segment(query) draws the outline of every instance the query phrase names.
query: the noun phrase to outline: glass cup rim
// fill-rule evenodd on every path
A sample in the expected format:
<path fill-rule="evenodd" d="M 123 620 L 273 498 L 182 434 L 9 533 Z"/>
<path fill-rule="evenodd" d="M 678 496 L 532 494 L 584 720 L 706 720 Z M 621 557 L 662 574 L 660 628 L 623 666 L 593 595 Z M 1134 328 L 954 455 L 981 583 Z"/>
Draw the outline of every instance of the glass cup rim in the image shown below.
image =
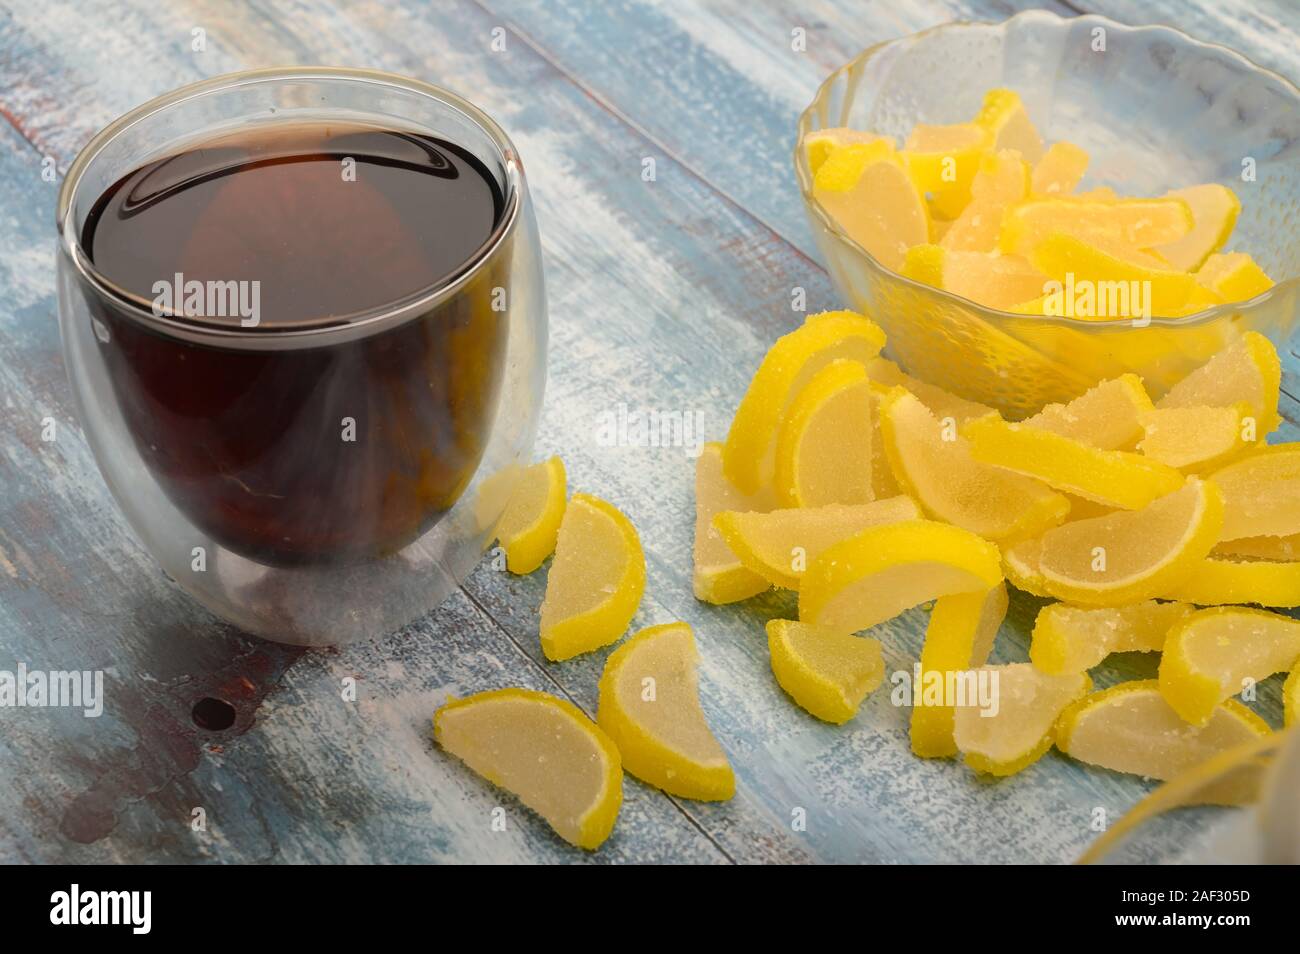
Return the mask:
<path fill-rule="evenodd" d="M 1024 10 L 1001 21 L 956 21 L 939 24 L 920 31 L 871 45 L 828 75 L 798 119 L 794 159 L 796 177 L 806 210 L 827 233 L 879 273 L 921 291 L 956 303 L 984 317 L 1006 322 L 1031 318 L 1037 323 L 1050 323 L 1095 334 L 1153 327 L 1177 328 L 1208 323 L 1224 317 L 1259 308 L 1300 286 L 1300 275 L 1289 276 L 1249 300 L 1215 305 L 1190 315 L 1172 318 L 1154 316 L 1138 325 L 1132 320 L 1096 321 L 1062 316 L 1030 315 L 993 308 L 957 294 L 911 279 L 885 266 L 840 227 L 815 198 L 805 142 L 813 127 L 814 117 L 838 81 L 887 49 L 941 32 L 977 28 L 1005 30 L 1011 23 L 1027 21 L 1049 22 L 1055 26 L 1084 21 L 1125 33 L 1161 33 L 1175 36 L 1180 42 L 1206 52 L 1229 56 L 1256 73 L 1276 81 L 1291 96 L 1300 102 L 1300 89 L 1284 75 L 1259 64 L 1231 47 L 1198 39 L 1177 28 L 1162 24 L 1128 25 L 1097 14 L 1063 17 L 1043 9 Z"/>
<path fill-rule="evenodd" d="M 486 113 L 461 96 L 441 87 L 392 72 L 348 67 L 296 66 L 260 68 L 226 73 L 174 89 L 137 106 L 103 127 L 76 156 L 60 188 L 56 217 L 61 249 L 91 288 L 111 301 L 115 308 L 168 337 L 235 348 L 254 346 L 260 350 L 309 347 L 369 336 L 426 313 L 459 292 L 482 271 L 517 228 L 526 183 L 518 151 L 504 130 Z M 498 154 L 505 174 L 503 211 L 489 236 L 467 261 L 437 283 L 369 309 L 311 325 L 271 331 L 210 324 L 157 314 L 149 301 L 117 285 L 95 267 L 82 246 L 79 232 L 73 219 L 78 188 L 87 169 L 106 146 L 137 123 L 191 99 L 240 86 L 305 79 L 338 80 L 404 90 L 426 96 L 458 111 L 482 131 Z"/>

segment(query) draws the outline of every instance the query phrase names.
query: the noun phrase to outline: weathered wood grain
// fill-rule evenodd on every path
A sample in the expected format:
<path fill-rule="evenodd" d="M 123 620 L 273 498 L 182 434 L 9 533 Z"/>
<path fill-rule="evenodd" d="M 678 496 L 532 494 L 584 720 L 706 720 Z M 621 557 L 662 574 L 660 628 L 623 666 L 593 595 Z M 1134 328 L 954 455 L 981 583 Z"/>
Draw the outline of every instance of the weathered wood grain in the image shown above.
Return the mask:
<path fill-rule="evenodd" d="M 1163 24 L 1175 27 L 1198 39 L 1231 47 L 1259 64 L 1282 74 L 1294 82 L 1300 80 L 1300 66 L 1296 60 L 1296 38 L 1300 33 L 1300 6 L 1290 0 L 1252 0 L 1248 2 L 1218 2 L 1214 0 L 1085 0 L 1070 4 L 1082 11 L 1099 14 L 1130 24 Z"/>
<path fill-rule="evenodd" d="M 793 176 L 792 160 L 797 119 L 827 75 L 868 46 L 952 20 L 1001 20 L 1024 6 L 1002 0 L 921 0 L 909 3 L 822 2 L 804 5 L 751 3 L 744 0 L 628 2 L 594 5 L 578 0 L 478 0 L 606 107 L 814 259 L 818 258 Z M 805 49 L 792 50 L 792 30 L 804 30 Z M 1062 6 L 1050 6 L 1064 16 L 1071 12 Z"/>
<path fill-rule="evenodd" d="M 111 665 L 112 711 L 99 721 L 52 711 L 1 713 L 0 766 L 25 766 L 21 783 L 0 794 L 0 860 L 573 861 L 1067 861 L 1089 843 L 1093 808 L 1122 813 L 1149 785 L 1050 756 L 1015 780 L 985 785 L 956 763 L 916 761 L 907 748 L 908 713 L 879 691 L 849 727 L 826 727 L 794 707 L 771 679 L 761 624 L 794 609 L 788 597 L 770 593 L 738 608 L 705 607 L 690 595 L 692 461 L 682 448 L 603 447 L 596 428 L 620 408 L 700 413 L 706 439 L 718 438 L 769 340 L 802 318 L 789 310 L 792 285 L 806 288 L 810 310 L 835 306 L 835 292 L 814 260 L 788 167 L 794 120 L 825 73 L 869 43 L 951 18 L 991 19 L 1010 11 L 1000 3 L 820 4 L 810 7 L 808 57 L 785 60 L 791 23 L 781 4 L 509 3 L 156 3 L 94 1 L 8 7 L 0 21 L 0 105 L 12 129 L 0 130 L 0 277 L 16 292 L 0 303 L 0 365 L 6 429 L 0 436 L 0 656 L 53 668 Z M 566 848 L 543 825 L 432 747 L 426 720 L 444 696 L 515 684 L 561 692 L 592 713 L 603 652 L 556 666 L 541 659 L 535 628 L 545 573 L 516 579 L 481 565 L 454 600 L 405 632 L 339 652 L 302 654 L 232 634 L 172 587 L 129 536 L 72 423 L 52 315 L 52 186 L 38 179 L 42 155 L 66 164 L 96 128 L 138 102 L 202 75 L 289 62 L 374 66 L 410 74 L 466 93 L 499 119 L 520 147 L 538 205 L 551 305 L 550 381 L 537 454 L 563 453 L 573 489 L 592 490 L 624 508 L 637 524 L 649 558 L 647 596 L 634 626 L 685 618 L 701 643 L 703 703 L 741 780 L 737 799 L 720 806 L 675 802 L 631 780 L 617 834 L 594 858 Z M 225 684 L 255 664 L 261 672 L 232 732 L 207 740 L 188 723 L 188 706 L 203 679 Z M 916 610 L 880 628 L 889 669 L 908 669 L 918 654 L 925 613 Z M 998 659 L 1022 659 L 1035 603 L 1018 598 L 999 642 Z M 1147 854 L 1162 857 L 1209 815 L 1177 817 Z M 34 429 L 46 407 L 64 424 L 57 447 L 38 447 Z M 205 807 L 209 832 L 190 832 L 190 810 Z M 507 832 L 490 831 L 490 810 L 507 807 Z M 1110 679 L 1149 670 L 1149 660 L 1117 666 Z M 207 52 L 189 51 L 194 27 L 207 30 Z M 507 27 L 505 52 L 489 50 L 494 26 Z M 343 679 L 358 679 L 359 701 L 342 701 Z M 1277 716 L 1276 685 L 1267 685 L 1263 710 Z M 793 830 L 794 810 L 807 812 L 807 831 Z M 655 180 L 642 180 L 643 159 L 655 159 Z"/>

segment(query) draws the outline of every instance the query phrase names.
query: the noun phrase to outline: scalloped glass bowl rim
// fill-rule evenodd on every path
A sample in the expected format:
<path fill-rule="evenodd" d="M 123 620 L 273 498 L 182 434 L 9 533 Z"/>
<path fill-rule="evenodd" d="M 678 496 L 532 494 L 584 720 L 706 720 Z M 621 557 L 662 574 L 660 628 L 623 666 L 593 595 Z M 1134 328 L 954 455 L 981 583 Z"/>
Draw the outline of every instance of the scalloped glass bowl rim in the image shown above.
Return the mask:
<path fill-rule="evenodd" d="M 1192 315 L 1175 318 L 1154 317 L 1140 325 L 1131 320 L 1091 321 L 1065 317 L 1032 315 L 995 309 L 959 295 L 909 278 L 883 265 L 861 245 L 845 233 L 814 197 L 804 142 L 812 127 L 812 117 L 842 77 L 887 48 L 939 32 L 972 28 L 995 28 L 1004 31 L 1013 21 L 1036 20 L 1054 25 L 1087 21 L 1125 33 L 1158 33 L 1175 37 L 1184 44 L 1230 56 L 1249 68 L 1278 82 L 1300 103 L 1300 90 L 1284 76 L 1257 64 L 1242 54 L 1224 45 L 1200 41 L 1177 29 L 1163 25 L 1131 26 L 1097 15 L 1063 18 L 1043 10 L 1028 10 L 996 23 L 967 21 L 944 23 L 916 33 L 882 42 L 869 47 L 830 74 L 800 116 L 794 158 L 801 196 L 809 212 L 834 239 L 847 246 L 871 268 L 888 279 L 903 283 L 919 291 L 955 302 L 978 313 L 982 317 L 1003 321 L 1025 321 L 1069 327 L 1091 333 L 1120 332 L 1147 327 L 1179 328 L 1207 323 L 1219 318 L 1261 308 L 1300 284 L 1300 276 L 1289 277 L 1248 301 L 1220 304 Z"/>

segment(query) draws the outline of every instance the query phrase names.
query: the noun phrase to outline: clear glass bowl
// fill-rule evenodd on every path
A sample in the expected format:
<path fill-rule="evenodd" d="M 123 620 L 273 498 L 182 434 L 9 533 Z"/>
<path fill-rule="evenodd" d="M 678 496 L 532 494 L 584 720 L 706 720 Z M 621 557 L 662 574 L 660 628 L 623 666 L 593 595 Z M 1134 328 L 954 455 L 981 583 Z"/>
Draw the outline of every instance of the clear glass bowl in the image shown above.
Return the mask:
<path fill-rule="evenodd" d="M 1130 27 L 1095 15 L 1067 19 L 1032 10 L 998 24 L 950 23 L 870 48 L 830 76 L 799 120 L 795 168 L 813 232 L 833 280 L 846 301 L 879 322 L 889 335 L 888 351 L 911 373 L 1021 418 L 1049 402 L 1069 399 L 1100 380 L 1130 371 L 1141 374 L 1155 397 L 1246 329 L 1262 332 L 1283 348 L 1300 315 L 1300 89 L 1223 46 L 1205 44 L 1165 26 Z M 1149 196 L 1201 182 L 1222 182 L 1238 194 L 1243 208 L 1228 249 L 1250 252 L 1278 284 L 1249 302 L 1221 306 L 1178 320 L 1154 318 L 1148 326 L 1025 316 L 999 311 L 903 277 L 884 267 L 840 229 L 814 200 L 803 139 L 816 129 L 848 127 L 905 138 L 914 123 L 965 122 L 979 110 L 984 92 L 997 86 L 1016 90 L 1046 141 L 1069 140 L 1087 149 L 1093 161 L 1081 189 L 1110 186 L 1122 195 Z M 1256 181 L 1241 178 L 1252 165 Z M 1104 36 L 1105 51 L 1093 49 Z"/>
<path fill-rule="evenodd" d="M 59 200 L 59 310 L 63 351 L 81 422 L 106 482 L 141 540 L 173 579 L 211 611 L 247 631 L 277 641 L 303 645 L 334 645 L 395 630 L 435 607 L 460 583 L 480 558 L 533 442 L 545 382 L 546 312 L 539 238 L 520 159 L 506 135 L 489 117 L 456 95 L 414 80 L 372 71 L 289 67 L 230 74 L 177 90 L 126 114 L 99 133 L 80 154 L 67 175 Z M 478 158 L 499 184 L 505 208 L 493 233 L 467 263 L 438 285 L 344 318 L 275 328 L 273 315 L 255 329 L 162 314 L 97 271 L 81 244 L 84 221 L 97 199 L 124 174 L 204 140 L 250 127 L 324 121 L 429 135 L 455 143 Z"/>

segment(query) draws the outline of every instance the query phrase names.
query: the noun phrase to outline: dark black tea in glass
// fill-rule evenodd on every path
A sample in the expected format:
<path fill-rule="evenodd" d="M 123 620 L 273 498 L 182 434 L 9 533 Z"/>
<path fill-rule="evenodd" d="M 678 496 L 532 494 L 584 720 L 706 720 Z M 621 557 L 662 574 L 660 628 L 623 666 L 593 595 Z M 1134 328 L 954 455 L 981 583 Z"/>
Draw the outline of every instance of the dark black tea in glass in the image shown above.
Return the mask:
<path fill-rule="evenodd" d="M 329 620 L 358 616 L 398 625 L 435 603 L 473 563 L 504 501 L 472 493 L 485 476 L 512 473 L 531 441 L 544 373 L 544 308 L 535 229 L 514 150 L 492 121 L 451 94 L 395 77 L 350 71 L 287 70 L 223 77 L 145 106 L 102 132 L 71 169 L 61 202 L 63 328 L 69 367 L 100 467 L 135 525 L 177 580 L 225 616 L 268 635 L 296 642 L 340 642 L 367 627 Z M 396 586 L 397 610 L 372 605 Z M 497 499 L 510 481 L 495 480 Z"/>

